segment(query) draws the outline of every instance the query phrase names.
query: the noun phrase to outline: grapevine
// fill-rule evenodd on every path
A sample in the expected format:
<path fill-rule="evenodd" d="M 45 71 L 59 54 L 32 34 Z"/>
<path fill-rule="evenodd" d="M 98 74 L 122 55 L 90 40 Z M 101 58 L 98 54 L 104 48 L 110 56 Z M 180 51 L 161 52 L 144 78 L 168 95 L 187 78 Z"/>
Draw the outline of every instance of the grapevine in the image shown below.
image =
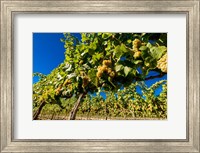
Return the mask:
<path fill-rule="evenodd" d="M 34 76 L 39 76 L 40 80 L 33 85 L 33 119 L 42 119 L 42 116 L 53 119 L 63 116 L 59 119 L 67 119 L 70 115 L 69 119 L 74 119 L 82 117 L 89 119 L 96 115 L 100 118 L 107 119 L 117 118 L 121 119 L 146 118 L 167 118 L 167 85 L 166 80 L 154 83 L 149 89 L 145 84 L 145 81 L 154 78 L 159 78 L 167 75 L 167 35 L 164 33 L 158 34 L 142 33 L 81 33 L 81 40 L 68 33 L 64 33 L 64 37 L 60 40 L 63 42 L 65 50 L 65 60 L 48 75 L 44 75 L 40 73 L 34 73 Z M 162 91 L 159 95 L 155 95 L 155 90 L 162 85 Z M 142 90 L 142 95 L 137 92 L 136 87 L 140 87 Z M 103 92 L 106 94 L 106 98 L 102 98 L 99 92 Z M 149 76 L 150 72 L 156 72 L 157 76 Z M 53 116 L 48 114 L 54 114 Z"/>

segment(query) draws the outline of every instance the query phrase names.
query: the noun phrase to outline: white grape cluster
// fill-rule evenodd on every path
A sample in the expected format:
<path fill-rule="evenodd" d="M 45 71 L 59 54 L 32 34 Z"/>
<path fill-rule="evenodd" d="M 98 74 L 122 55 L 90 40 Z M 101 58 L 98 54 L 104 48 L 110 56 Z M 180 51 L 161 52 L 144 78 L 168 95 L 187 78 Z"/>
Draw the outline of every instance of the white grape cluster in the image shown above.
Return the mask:
<path fill-rule="evenodd" d="M 161 69 L 161 71 L 167 73 L 167 53 L 161 57 L 158 61 L 157 64 L 157 68 Z"/>
<path fill-rule="evenodd" d="M 140 57 L 141 55 L 141 50 L 140 52 L 139 48 L 141 45 L 141 41 L 138 39 L 136 39 L 132 42 L 134 55 L 133 55 L 135 59 Z"/>
<path fill-rule="evenodd" d="M 102 64 L 104 64 L 102 66 L 98 66 L 98 70 L 97 74 L 96 74 L 98 78 L 102 77 L 103 73 L 107 73 L 111 78 L 115 77 L 115 73 L 112 69 L 111 67 L 112 63 L 110 60 L 104 60 Z"/>

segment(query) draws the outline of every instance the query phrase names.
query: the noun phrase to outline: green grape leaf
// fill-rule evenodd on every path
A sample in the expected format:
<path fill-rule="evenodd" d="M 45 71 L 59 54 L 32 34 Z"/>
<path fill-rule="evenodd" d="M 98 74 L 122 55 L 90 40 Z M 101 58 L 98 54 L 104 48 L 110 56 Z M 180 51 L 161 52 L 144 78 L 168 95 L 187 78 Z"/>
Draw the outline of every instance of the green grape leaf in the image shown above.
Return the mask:
<path fill-rule="evenodd" d="M 145 60 L 147 59 L 145 58 L 151 58 L 151 55 L 148 50 L 143 50 L 141 53 L 141 55 L 144 61 Z"/>
<path fill-rule="evenodd" d="M 77 76 L 76 73 L 72 73 L 68 75 L 67 74 L 68 79 L 69 79 L 73 78 Z"/>
<path fill-rule="evenodd" d="M 128 72 L 131 72 L 132 68 L 131 68 L 127 66 L 125 66 L 124 69 L 125 76 L 126 76 L 130 73 Z"/>
<path fill-rule="evenodd" d="M 103 33 L 102 36 L 103 39 L 107 39 L 112 36 L 112 33 Z"/>
<path fill-rule="evenodd" d="M 124 68 L 124 66 L 120 64 L 121 65 L 116 65 L 115 67 L 115 71 L 118 72 Z"/>
<path fill-rule="evenodd" d="M 95 42 L 91 43 L 90 42 L 90 47 L 92 50 L 96 50 L 97 46 Z"/>
<path fill-rule="evenodd" d="M 144 61 L 140 60 L 134 60 L 133 63 L 137 65 L 138 64 L 142 63 Z"/>
<path fill-rule="evenodd" d="M 96 82 L 96 76 L 97 70 L 95 69 L 91 69 L 88 71 L 88 75 L 91 80 L 91 81 L 95 86 Z"/>
<path fill-rule="evenodd" d="M 130 50 L 123 44 L 121 44 L 120 49 L 123 53 L 129 52 Z"/>
<path fill-rule="evenodd" d="M 146 50 L 149 49 L 145 46 L 142 46 L 138 49 L 142 51 L 144 50 Z"/>
<path fill-rule="evenodd" d="M 92 60 L 96 61 L 100 60 L 103 56 L 103 54 L 101 53 L 96 53 L 92 56 Z"/>
<path fill-rule="evenodd" d="M 168 49 L 164 46 L 159 46 L 157 47 L 153 47 L 150 49 L 152 57 L 157 60 L 161 58 L 163 54 L 165 54 L 167 50 Z"/>

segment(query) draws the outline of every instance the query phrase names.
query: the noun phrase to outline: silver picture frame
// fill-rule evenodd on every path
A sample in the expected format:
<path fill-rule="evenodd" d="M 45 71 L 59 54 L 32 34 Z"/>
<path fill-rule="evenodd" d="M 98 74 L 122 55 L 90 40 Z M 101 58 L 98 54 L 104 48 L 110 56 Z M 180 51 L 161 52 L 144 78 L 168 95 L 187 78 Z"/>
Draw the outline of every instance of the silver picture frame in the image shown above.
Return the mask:
<path fill-rule="evenodd" d="M 199 125 L 200 123 L 199 112 L 200 66 L 199 34 L 200 21 L 199 23 L 200 6 L 199 8 L 200 0 L 187 0 L 183 1 L 175 0 L 147 0 L 143 1 L 135 0 L 115 0 L 111 1 L 97 0 L 86 0 L 82 1 L 76 0 L 37 0 L 0 0 L 1 10 L 1 28 L 0 37 L 1 41 L 0 48 L 0 93 L 1 109 L 0 120 L 1 118 L 0 133 L 1 137 L 0 141 L 1 147 L 0 152 L 12 153 L 17 152 L 39 152 L 54 152 L 58 153 L 65 152 L 127 152 L 187 152 L 189 153 L 200 152 L 200 140 Z M 38 140 L 16 140 L 13 136 L 13 112 L 15 99 L 14 98 L 14 68 L 13 63 L 14 59 L 14 55 L 13 51 L 14 47 L 13 43 L 14 37 L 13 31 L 15 14 L 21 14 L 27 13 L 36 14 L 42 14 L 76 13 L 125 13 L 129 14 L 133 13 L 148 14 L 184 14 L 187 16 L 186 39 L 187 63 L 186 70 L 187 80 L 186 84 L 187 88 L 187 94 L 186 127 L 186 134 L 187 138 L 183 140 L 181 139 L 165 140 L 151 139 L 139 140 L 135 139 L 131 140 L 104 140 L 100 139 L 88 140 L 44 140 L 46 139 Z"/>

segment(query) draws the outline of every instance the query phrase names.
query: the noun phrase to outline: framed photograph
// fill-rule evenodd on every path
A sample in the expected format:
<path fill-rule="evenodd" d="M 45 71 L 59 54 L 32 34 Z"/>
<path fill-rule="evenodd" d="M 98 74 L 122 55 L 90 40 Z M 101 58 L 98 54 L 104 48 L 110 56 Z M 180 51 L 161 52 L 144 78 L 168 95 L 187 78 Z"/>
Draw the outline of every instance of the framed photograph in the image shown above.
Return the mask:
<path fill-rule="evenodd" d="M 199 77 L 200 70 L 199 55 L 199 13 L 200 0 L 192 1 L 156 1 L 152 0 L 144 1 L 131 0 L 125 1 L 95 1 L 90 0 L 82 1 L 49 1 L 43 0 L 39 1 L 29 0 L 19 1 L 1 0 L 1 47 L 0 51 L 1 63 L 0 73 L 1 109 L 1 152 L 109 152 L 200 152 L 199 145 Z"/>

